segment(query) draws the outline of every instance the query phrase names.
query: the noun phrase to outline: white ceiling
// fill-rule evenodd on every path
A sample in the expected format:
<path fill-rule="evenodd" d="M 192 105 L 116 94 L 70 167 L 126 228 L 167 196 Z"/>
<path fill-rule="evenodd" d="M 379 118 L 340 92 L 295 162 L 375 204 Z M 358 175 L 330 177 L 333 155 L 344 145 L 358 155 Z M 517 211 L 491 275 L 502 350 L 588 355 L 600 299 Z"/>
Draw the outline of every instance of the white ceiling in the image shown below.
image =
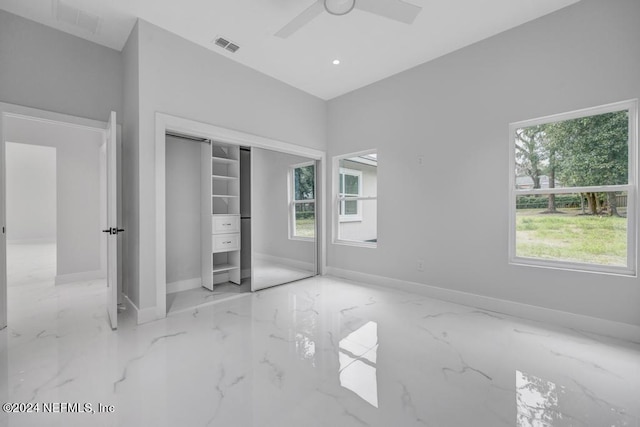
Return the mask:
<path fill-rule="evenodd" d="M 344 16 L 334 16 L 324 12 L 286 40 L 275 36 L 276 32 L 316 0 L 0 0 L 1 9 L 118 50 L 122 49 L 137 17 L 141 18 L 191 41 L 323 99 L 327 100 L 369 84 L 572 4 L 580 0 L 407 0 L 423 9 L 411 26 L 356 9 Z M 99 17 L 100 21 L 96 34 L 56 19 L 54 13 L 56 1 Z M 218 34 L 242 47 L 234 54 L 216 46 L 211 42 Z M 332 65 L 332 60 L 338 58 L 341 65 Z"/>

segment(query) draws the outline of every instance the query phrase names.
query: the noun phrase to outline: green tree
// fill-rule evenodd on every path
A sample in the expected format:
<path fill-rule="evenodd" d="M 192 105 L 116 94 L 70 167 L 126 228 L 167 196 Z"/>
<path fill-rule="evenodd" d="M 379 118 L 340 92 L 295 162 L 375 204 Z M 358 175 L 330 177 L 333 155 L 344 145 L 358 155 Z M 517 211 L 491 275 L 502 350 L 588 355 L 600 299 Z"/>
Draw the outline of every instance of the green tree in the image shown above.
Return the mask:
<path fill-rule="evenodd" d="M 556 149 L 553 144 L 548 138 L 548 134 L 545 132 L 545 138 L 544 142 L 545 150 L 547 151 L 548 163 L 545 169 L 545 173 L 548 177 L 548 188 L 555 188 L 557 164 L 557 160 Z M 557 213 L 556 204 L 556 199 L 555 194 L 548 194 L 548 202 L 547 213 Z"/>
<path fill-rule="evenodd" d="M 294 168 L 294 182 L 295 200 L 310 200 L 315 198 L 315 169 L 314 165 L 305 166 Z M 314 203 L 298 203 L 295 205 L 296 219 L 304 219 L 313 217 L 315 208 Z"/>
<path fill-rule="evenodd" d="M 620 111 L 558 122 L 546 125 L 545 129 L 549 142 L 549 150 L 554 153 L 555 171 L 560 181 L 565 186 L 593 186 L 626 184 L 628 180 L 628 122 L 627 111 Z M 600 200 L 596 193 L 587 193 L 590 213 L 595 214 L 600 210 Z M 610 215 L 618 215 L 616 204 L 616 192 L 611 192 L 606 194 Z"/>
<path fill-rule="evenodd" d="M 295 181 L 295 196 L 296 200 L 314 199 L 315 179 L 315 171 L 313 165 L 309 165 L 296 168 L 294 173 Z"/>
<path fill-rule="evenodd" d="M 517 175 L 526 175 L 532 178 L 534 189 L 541 188 L 540 179 L 541 175 L 547 175 L 549 179 L 549 188 L 555 188 L 556 157 L 554 145 L 550 143 L 547 133 L 547 124 L 538 125 L 516 130 L 516 155 Z M 548 206 L 545 212 L 550 213 L 556 213 L 555 195 L 551 193 L 548 197 Z"/>
<path fill-rule="evenodd" d="M 543 149 L 542 139 L 544 138 L 544 125 L 538 125 L 525 128 L 516 129 L 516 174 L 519 176 L 524 175 L 529 176 L 532 180 L 534 189 L 540 189 L 540 177 L 542 174 L 542 164 L 545 157 L 545 153 Z"/>

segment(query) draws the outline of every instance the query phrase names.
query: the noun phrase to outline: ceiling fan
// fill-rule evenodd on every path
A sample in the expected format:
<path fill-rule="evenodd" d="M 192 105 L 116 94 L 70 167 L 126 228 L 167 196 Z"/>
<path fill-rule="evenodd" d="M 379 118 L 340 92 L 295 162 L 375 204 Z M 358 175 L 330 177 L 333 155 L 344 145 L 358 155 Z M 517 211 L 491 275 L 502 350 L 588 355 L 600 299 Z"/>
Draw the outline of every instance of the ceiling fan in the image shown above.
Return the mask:
<path fill-rule="evenodd" d="M 313 4 L 274 34 L 282 38 L 286 38 L 297 31 L 320 14 L 325 11 L 333 15 L 345 15 L 353 10 L 354 8 L 408 24 L 412 23 L 422 8 L 406 2 L 402 0 L 316 0 Z"/>

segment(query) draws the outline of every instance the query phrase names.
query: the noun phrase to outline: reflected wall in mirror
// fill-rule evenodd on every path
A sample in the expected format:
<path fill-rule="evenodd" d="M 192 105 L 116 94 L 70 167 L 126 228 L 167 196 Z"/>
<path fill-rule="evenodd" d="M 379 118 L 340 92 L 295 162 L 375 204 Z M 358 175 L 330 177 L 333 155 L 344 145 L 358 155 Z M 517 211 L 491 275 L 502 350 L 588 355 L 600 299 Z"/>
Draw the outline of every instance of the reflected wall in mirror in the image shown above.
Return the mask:
<path fill-rule="evenodd" d="M 252 256 L 251 287 L 253 291 L 317 275 L 316 212 L 316 163 L 313 159 L 264 149 L 252 148 L 251 155 Z"/>

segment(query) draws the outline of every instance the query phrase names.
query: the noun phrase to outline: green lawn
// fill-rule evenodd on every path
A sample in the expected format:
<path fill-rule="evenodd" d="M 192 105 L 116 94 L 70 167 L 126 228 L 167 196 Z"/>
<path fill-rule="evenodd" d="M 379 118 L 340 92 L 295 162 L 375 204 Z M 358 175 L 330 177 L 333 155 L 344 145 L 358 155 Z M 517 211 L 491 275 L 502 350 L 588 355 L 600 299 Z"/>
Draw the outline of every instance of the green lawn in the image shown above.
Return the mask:
<path fill-rule="evenodd" d="M 298 218 L 296 220 L 296 235 L 299 237 L 308 237 L 313 238 L 315 235 L 315 218 L 302 219 Z"/>
<path fill-rule="evenodd" d="M 626 266 L 627 250 L 627 222 L 626 218 L 603 216 L 579 215 L 580 209 L 563 209 L 561 214 L 541 214 L 539 209 L 528 210 L 519 208 L 516 215 L 516 255 L 524 257 L 561 260 L 605 265 Z"/>

